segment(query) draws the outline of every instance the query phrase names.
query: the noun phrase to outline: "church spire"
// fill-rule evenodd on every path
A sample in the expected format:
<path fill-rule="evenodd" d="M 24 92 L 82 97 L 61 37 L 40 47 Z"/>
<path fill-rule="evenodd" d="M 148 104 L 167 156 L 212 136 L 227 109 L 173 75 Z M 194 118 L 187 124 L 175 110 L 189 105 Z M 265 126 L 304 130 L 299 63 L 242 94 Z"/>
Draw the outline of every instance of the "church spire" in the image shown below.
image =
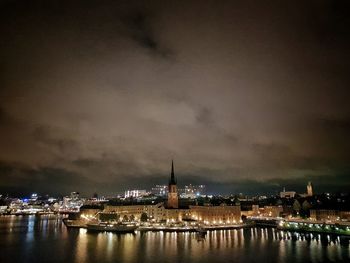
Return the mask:
<path fill-rule="evenodd" d="M 167 208 L 178 208 L 178 195 L 176 181 L 174 171 L 174 163 L 172 159 L 171 168 L 171 176 L 169 181 L 168 194 Z"/>
<path fill-rule="evenodd" d="M 169 183 L 172 184 L 176 184 L 176 182 L 174 172 L 174 164 L 172 159 L 171 175 L 171 178 Z"/>

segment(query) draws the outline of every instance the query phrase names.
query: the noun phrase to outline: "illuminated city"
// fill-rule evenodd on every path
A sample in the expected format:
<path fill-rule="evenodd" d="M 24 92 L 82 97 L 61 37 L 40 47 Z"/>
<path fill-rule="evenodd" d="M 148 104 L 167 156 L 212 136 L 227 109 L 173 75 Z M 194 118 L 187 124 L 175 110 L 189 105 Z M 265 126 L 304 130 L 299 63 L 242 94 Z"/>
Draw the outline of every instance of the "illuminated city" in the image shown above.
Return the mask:
<path fill-rule="evenodd" d="M 50 0 L 2 0 L 0 4 L 0 151 L 0 262 L 43 263 L 49 262 L 86 263 L 152 263 L 156 262 L 207 263 L 254 263 L 258 262 L 295 263 L 350 262 L 350 113 L 349 94 L 350 0 L 289 1 L 226 0 Z"/>
<path fill-rule="evenodd" d="M 124 196 L 98 197 L 97 193 L 91 198 L 80 197 L 78 192 L 73 192 L 61 200 L 52 197 L 40 199 L 37 193 L 33 193 L 30 198 L 11 198 L 1 196 L 2 203 L 1 210 L 1 215 L 63 215 L 63 221 L 67 228 L 78 228 L 89 229 L 92 224 L 100 226 L 109 225 L 133 225 L 132 231 L 200 232 L 205 234 L 209 230 L 248 228 L 258 226 L 269 226 L 284 230 L 314 233 L 322 233 L 339 234 L 350 236 L 350 197 L 346 194 L 335 195 L 327 193 L 316 195 L 310 181 L 306 186 L 306 193 L 282 190 L 279 195 L 250 197 L 241 195 L 217 196 L 203 194 L 205 186 L 186 185 L 184 194 L 180 195 L 177 190 L 177 181 L 174 170 L 174 162 L 172 161 L 167 195 L 161 190 L 155 194 L 146 190 L 126 190 Z M 119 229 L 106 229 L 105 227 L 97 230 L 104 231 L 119 232 Z M 151 189 L 164 189 L 160 184 Z"/>

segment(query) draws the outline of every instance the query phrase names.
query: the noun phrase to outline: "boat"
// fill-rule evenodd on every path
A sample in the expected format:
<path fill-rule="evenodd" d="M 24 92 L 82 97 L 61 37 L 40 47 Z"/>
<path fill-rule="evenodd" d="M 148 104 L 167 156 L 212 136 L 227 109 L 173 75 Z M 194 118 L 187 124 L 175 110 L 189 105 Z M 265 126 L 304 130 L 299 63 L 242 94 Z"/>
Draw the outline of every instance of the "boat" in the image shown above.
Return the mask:
<path fill-rule="evenodd" d="M 103 222 L 100 222 L 96 223 L 88 223 L 87 226 L 87 230 L 90 231 L 103 231 L 121 233 L 131 233 L 135 231 L 138 227 L 136 224 L 132 223 L 120 223 L 122 222 L 114 223 Z"/>
<path fill-rule="evenodd" d="M 63 222 L 67 228 L 85 228 L 87 227 L 86 220 L 82 220 L 78 219 L 77 220 L 73 220 L 66 218 L 65 218 L 62 220 Z"/>

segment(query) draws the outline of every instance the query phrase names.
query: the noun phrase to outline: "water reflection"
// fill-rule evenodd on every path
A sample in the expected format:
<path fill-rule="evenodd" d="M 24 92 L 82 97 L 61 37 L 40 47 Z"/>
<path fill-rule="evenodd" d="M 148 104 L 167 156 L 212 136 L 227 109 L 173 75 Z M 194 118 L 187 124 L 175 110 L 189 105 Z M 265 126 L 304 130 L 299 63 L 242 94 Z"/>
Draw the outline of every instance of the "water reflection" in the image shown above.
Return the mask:
<path fill-rule="evenodd" d="M 280 231 L 270 228 L 256 228 L 224 231 L 222 230 L 209 232 L 204 236 L 193 233 L 138 232 L 134 234 L 90 233 L 83 229 L 66 229 L 58 217 L 0 217 L 0 245 L 5 253 L 0 254 L 0 262 L 13 262 L 17 261 L 36 262 L 131 262 L 174 262 L 174 258 L 179 262 L 253 262 L 264 260 L 271 262 L 312 262 L 335 261 L 349 262 L 350 258 L 349 245 L 349 239 L 337 236 L 314 234 L 304 234 Z"/>
<path fill-rule="evenodd" d="M 87 242 L 86 229 L 79 229 L 79 236 L 76 240 L 76 244 L 75 261 L 78 262 L 84 262 L 86 261 L 87 247 Z"/>

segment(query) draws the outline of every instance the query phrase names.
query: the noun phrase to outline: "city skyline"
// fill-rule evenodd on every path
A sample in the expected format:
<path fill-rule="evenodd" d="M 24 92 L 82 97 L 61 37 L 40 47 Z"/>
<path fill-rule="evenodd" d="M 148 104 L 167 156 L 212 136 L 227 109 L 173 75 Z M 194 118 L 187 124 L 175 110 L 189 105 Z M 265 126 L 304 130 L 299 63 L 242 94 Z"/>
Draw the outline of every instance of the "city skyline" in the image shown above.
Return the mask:
<path fill-rule="evenodd" d="M 0 0 L 0 262 L 65 262 L 69 263 L 162 262 L 235 262 L 246 263 L 267 262 L 350 262 L 350 106 L 349 102 L 350 66 L 350 0 L 294 0 L 290 1 L 218 0 Z"/>
<path fill-rule="evenodd" d="M 87 195 L 96 192 L 110 194 L 130 188 L 149 188 L 156 184 L 166 183 L 169 172 L 169 160 L 175 159 L 180 184 L 205 184 L 208 192 L 257 194 L 279 192 L 283 187 L 304 193 L 307 181 L 312 181 L 316 192 L 337 192 L 350 190 L 350 146 L 348 138 L 350 131 L 350 108 L 348 104 L 349 62 L 348 48 L 350 44 L 349 30 L 348 1 L 293 1 L 285 4 L 275 0 L 270 3 L 239 1 L 177 1 L 166 3 L 162 1 L 55 1 L 51 2 L 8 0 L 0 3 L 0 56 L 1 60 L 0 119 L 0 193 L 67 193 L 78 190 Z"/>
<path fill-rule="evenodd" d="M 207 193 L 207 186 L 202 184 L 197 185 L 192 183 L 186 184 L 182 183 L 178 184 L 184 188 L 177 188 L 177 178 L 174 171 L 174 160 L 171 161 L 171 168 L 169 184 L 157 184 L 147 188 L 148 189 L 141 189 L 134 186 L 130 189 L 124 188 L 124 198 L 133 197 L 141 197 L 145 195 L 153 194 L 153 191 L 159 192 L 161 186 L 162 194 L 155 194 L 155 196 L 165 196 L 171 192 L 171 191 L 175 191 L 176 198 L 180 197 L 185 198 L 196 198 L 196 193 L 193 193 L 193 189 L 199 187 L 198 191 L 202 193 L 199 196 L 212 196 L 231 195 L 239 196 L 237 195 L 250 196 L 255 196 L 259 195 L 264 196 L 264 194 L 271 196 L 277 196 L 281 194 L 279 193 L 285 192 L 289 194 L 291 190 L 294 198 L 294 194 L 302 196 L 305 195 L 312 196 L 314 192 L 313 185 L 310 181 L 305 186 L 306 191 L 294 191 L 295 189 L 288 188 L 288 192 L 285 185 L 282 189 L 275 189 L 274 191 L 266 192 L 261 191 L 262 189 L 249 193 L 236 192 L 232 192 L 232 187 L 230 192 L 216 192 L 209 187 L 210 191 Z M 23 197 L 31 195 L 38 196 L 38 191 L 30 191 L 26 192 L 19 193 L 13 192 L 8 192 L 0 193 L 1 197 L 5 197 L 9 194 L 10 196 L 17 197 Z M 112 197 L 122 196 L 121 192 L 116 191 L 112 193 L 107 193 L 105 192 L 99 193 L 103 196 L 108 196 Z M 45 195 L 47 196 L 53 193 L 45 192 L 40 192 L 39 191 L 40 195 Z M 53 195 L 59 196 L 63 196 L 68 193 L 60 192 L 62 193 L 56 193 Z M 324 192 L 320 192 L 317 194 L 324 194 L 330 192 L 325 191 Z M 91 196 L 99 195 L 95 191 Z M 173 187 L 175 185 L 175 190 L 168 191 Z M 86 197 L 92 193 L 84 193 Z M 74 191 L 70 193 L 80 193 L 75 191 Z M 180 195 L 185 194 L 185 197 Z M 206 192 L 202 192 L 203 190 Z"/>

